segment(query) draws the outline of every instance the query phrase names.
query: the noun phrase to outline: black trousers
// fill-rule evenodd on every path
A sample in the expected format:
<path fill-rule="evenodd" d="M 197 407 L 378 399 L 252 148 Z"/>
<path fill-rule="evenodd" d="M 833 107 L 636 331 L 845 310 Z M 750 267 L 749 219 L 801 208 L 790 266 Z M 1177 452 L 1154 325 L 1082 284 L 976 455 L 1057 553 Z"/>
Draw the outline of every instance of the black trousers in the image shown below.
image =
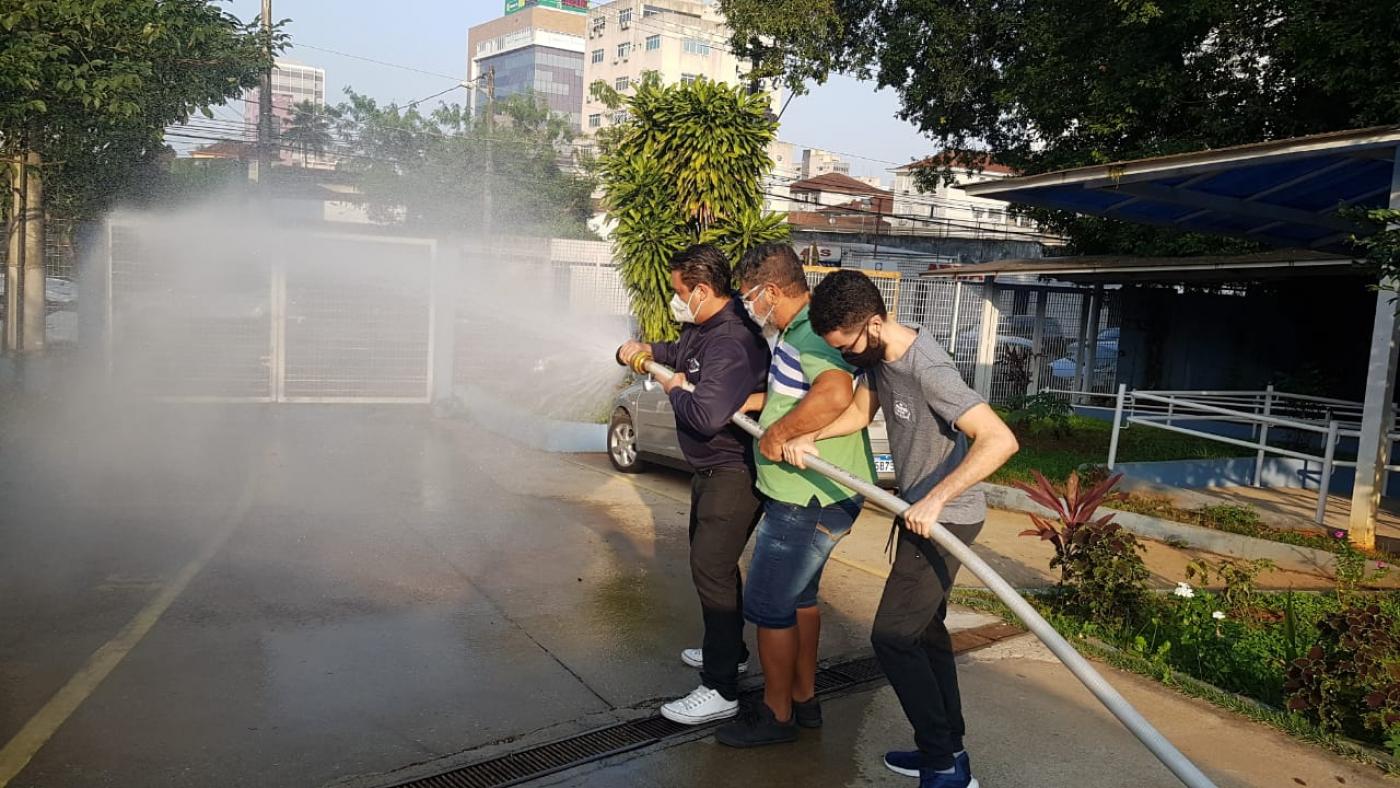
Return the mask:
<path fill-rule="evenodd" d="M 738 665 L 750 657 L 743 638 L 742 598 L 743 592 L 739 562 L 748 540 L 762 514 L 762 504 L 754 485 L 754 473 L 746 467 L 721 467 L 697 471 L 693 479 L 689 531 L 691 572 L 701 605 L 704 626 L 702 683 L 729 700 L 738 699 Z"/>
<path fill-rule="evenodd" d="M 946 769 L 953 767 L 953 755 L 962 750 L 965 730 L 951 638 L 945 624 L 948 595 L 961 564 L 929 540 L 909 532 L 901 524 L 893 567 L 886 583 L 873 626 L 872 638 L 875 654 L 914 729 L 915 744 L 923 756 L 925 768 Z M 982 528 L 982 523 L 944 526 L 969 546 Z"/>

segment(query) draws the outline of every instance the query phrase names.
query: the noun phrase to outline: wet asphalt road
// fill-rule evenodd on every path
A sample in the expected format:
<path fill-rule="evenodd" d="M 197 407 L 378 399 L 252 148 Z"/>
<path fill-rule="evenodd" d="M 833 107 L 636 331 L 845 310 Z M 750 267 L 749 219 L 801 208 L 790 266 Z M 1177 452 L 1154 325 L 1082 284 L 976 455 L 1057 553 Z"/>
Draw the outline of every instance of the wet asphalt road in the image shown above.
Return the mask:
<path fill-rule="evenodd" d="M 138 414 L 96 408 L 66 415 L 10 413 L 0 479 L 0 736 L 0 777 L 22 765 L 10 786 L 318 786 L 429 761 L 572 721 L 604 718 L 692 688 L 696 678 L 675 659 L 680 648 L 698 643 L 698 613 L 685 560 L 685 478 L 664 472 L 629 481 L 609 472 L 599 458 L 567 458 L 524 451 L 462 422 L 435 421 L 417 408 L 182 406 Z M 861 652 L 880 580 L 833 564 L 823 591 L 829 603 L 824 649 L 827 656 Z"/>

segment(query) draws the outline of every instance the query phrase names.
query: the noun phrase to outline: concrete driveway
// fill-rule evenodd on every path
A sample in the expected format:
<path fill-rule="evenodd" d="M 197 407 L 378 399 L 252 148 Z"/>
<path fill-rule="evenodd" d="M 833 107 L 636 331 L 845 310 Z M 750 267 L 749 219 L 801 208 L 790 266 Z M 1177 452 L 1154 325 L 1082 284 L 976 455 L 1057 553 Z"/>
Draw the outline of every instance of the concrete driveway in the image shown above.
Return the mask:
<path fill-rule="evenodd" d="M 679 649 L 698 644 L 698 612 L 687 564 L 685 479 L 677 475 L 627 481 L 590 462 L 522 450 L 463 423 L 434 421 L 415 408 L 184 406 L 135 413 L 44 409 L 8 414 L 0 490 L 5 509 L 0 544 L 0 786 L 312 786 L 446 756 L 570 721 L 592 721 L 690 690 L 697 676 L 678 662 Z M 863 651 L 880 580 L 839 565 L 827 574 L 828 656 Z"/>

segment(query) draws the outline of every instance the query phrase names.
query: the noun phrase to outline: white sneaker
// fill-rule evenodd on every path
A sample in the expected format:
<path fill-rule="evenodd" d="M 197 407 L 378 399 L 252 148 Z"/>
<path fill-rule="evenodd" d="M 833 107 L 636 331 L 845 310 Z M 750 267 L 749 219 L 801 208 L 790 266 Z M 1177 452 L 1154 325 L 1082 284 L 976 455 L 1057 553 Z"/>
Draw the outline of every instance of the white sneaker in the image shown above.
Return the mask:
<path fill-rule="evenodd" d="M 703 669 L 703 650 L 699 648 L 691 648 L 682 650 L 681 655 L 682 662 L 691 667 L 699 669 Z M 738 664 L 738 673 L 746 673 L 748 669 L 748 661 Z"/>
<path fill-rule="evenodd" d="M 701 685 L 686 696 L 661 706 L 661 715 L 671 721 L 688 725 L 696 725 L 737 716 L 739 705 L 737 700 L 727 700 L 716 690 Z"/>

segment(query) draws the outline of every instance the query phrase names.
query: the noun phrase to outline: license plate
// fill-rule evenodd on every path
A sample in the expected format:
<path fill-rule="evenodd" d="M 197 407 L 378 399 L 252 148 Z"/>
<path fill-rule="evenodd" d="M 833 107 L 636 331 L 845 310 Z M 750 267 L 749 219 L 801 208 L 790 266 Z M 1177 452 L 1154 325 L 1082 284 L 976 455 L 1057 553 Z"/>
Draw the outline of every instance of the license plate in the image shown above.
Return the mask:
<path fill-rule="evenodd" d="M 875 467 L 878 473 L 894 473 L 894 466 L 891 455 L 887 454 L 879 454 L 874 456 Z"/>

